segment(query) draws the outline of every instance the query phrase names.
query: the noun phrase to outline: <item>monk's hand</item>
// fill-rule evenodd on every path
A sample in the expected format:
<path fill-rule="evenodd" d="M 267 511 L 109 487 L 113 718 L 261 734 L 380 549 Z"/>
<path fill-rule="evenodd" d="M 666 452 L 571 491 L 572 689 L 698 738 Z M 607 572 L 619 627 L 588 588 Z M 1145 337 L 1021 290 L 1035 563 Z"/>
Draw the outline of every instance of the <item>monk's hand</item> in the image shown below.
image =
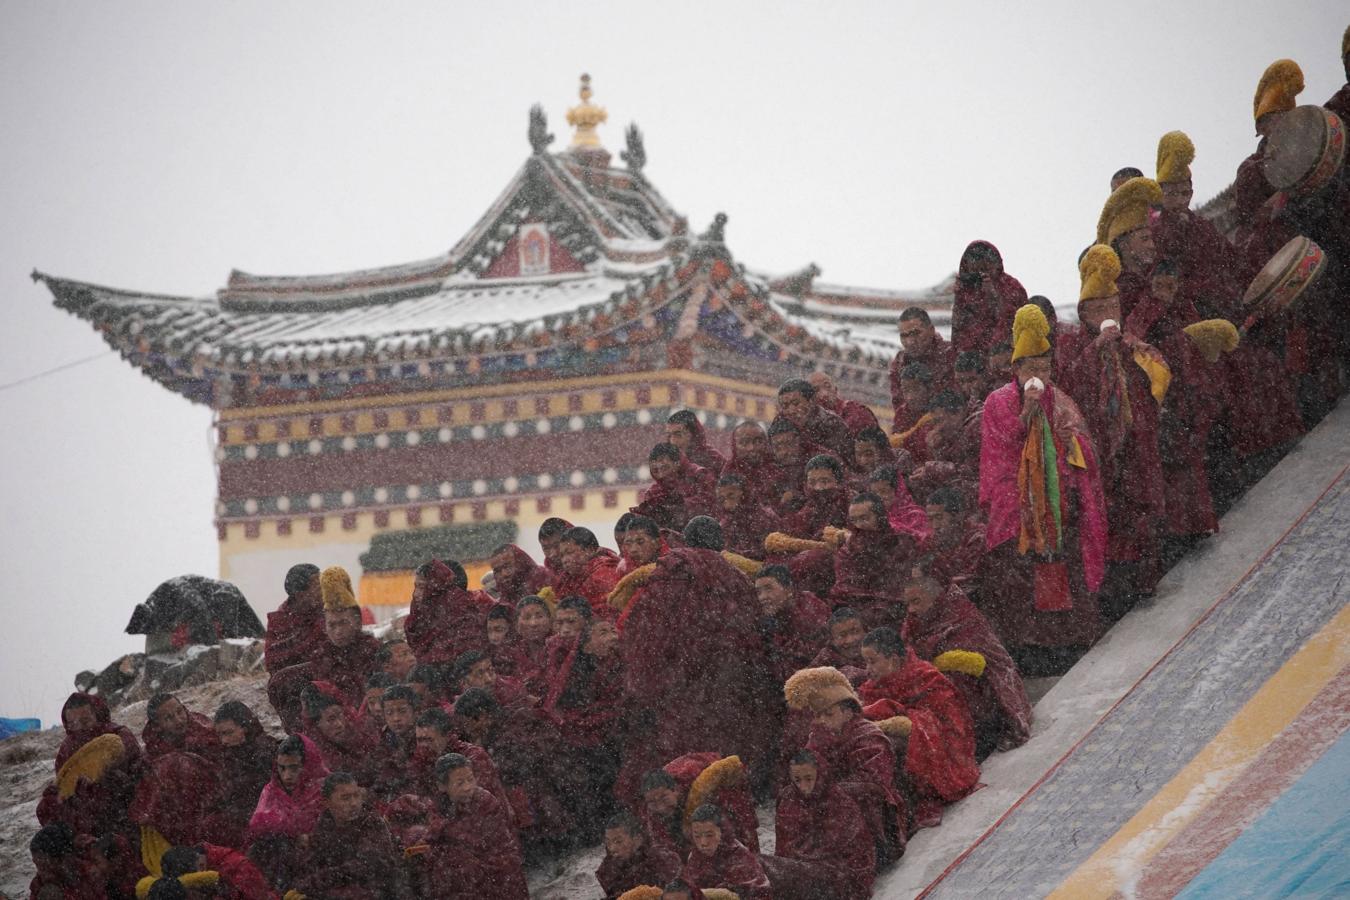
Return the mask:
<path fill-rule="evenodd" d="M 1113 324 L 1109 327 L 1103 328 L 1093 342 L 1093 345 L 1100 348 L 1113 344 L 1122 339 L 1123 335 L 1118 325 Z"/>
<path fill-rule="evenodd" d="M 1039 409 L 1039 402 L 1044 390 L 1042 387 L 1036 387 L 1029 385 L 1024 387 L 1023 392 L 1024 401 L 1021 415 L 1024 420 L 1029 420 Z"/>

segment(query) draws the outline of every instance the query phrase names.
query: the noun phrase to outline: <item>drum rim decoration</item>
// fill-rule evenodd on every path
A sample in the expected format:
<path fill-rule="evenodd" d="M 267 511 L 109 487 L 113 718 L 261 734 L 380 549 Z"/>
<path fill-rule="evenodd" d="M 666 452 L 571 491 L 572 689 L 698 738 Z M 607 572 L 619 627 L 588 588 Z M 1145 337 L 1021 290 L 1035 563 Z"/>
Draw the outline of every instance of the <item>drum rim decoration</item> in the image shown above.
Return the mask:
<path fill-rule="evenodd" d="M 1295 259 L 1272 279 L 1271 283 L 1255 295 L 1250 294 L 1261 274 L 1254 279 L 1243 299 L 1244 304 L 1254 317 L 1286 309 L 1321 274 L 1326 262 L 1325 251 L 1314 241 L 1302 234 L 1288 241 L 1272 258 L 1278 256 L 1291 244 L 1302 243 L 1302 248 L 1296 255 Z"/>

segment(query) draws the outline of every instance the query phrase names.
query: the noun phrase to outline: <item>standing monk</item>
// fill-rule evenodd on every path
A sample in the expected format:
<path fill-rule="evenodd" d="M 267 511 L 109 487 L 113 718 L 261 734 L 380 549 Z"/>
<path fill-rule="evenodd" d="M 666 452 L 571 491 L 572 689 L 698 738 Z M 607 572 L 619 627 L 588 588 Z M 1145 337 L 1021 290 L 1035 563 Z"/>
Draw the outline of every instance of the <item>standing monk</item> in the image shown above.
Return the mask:
<path fill-rule="evenodd" d="M 934 379 L 933 389 L 945 389 L 954 386 L 955 349 L 936 332 L 928 314 L 923 308 L 915 306 L 901 312 L 899 320 L 899 332 L 902 348 L 889 364 L 889 380 L 893 412 L 892 434 L 900 434 L 912 429 L 926 410 L 910 408 L 901 385 L 901 373 L 911 364 L 920 363 L 927 367 Z"/>
<path fill-rule="evenodd" d="M 712 513 L 715 503 L 713 496 L 717 470 L 698 466 L 673 443 L 661 443 L 654 446 L 648 455 L 648 466 L 653 482 L 643 493 L 639 504 L 631 509 L 633 513 L 653 519 L 661 527 L 679 531 L 691 517 Z"/>
<path fill-rule="evenodd" d="M 665 429 L 667 442 L 675 446 L 695 465 L 717 474 L 726 463 L 726 458 L 709 444 L 706 431 L 694 412 L 686 408 L 674 412 L 668 417 Z"/>
<path fill-rule="evenodd" d="M 593 532 L 583 527 L 573 527 L 564 534 L 559 546 L 562 569 L 560 575 L 555 579 L 554 592 L 557 597 L 583 596 L 600 615 L 607 614 L 607 597 L 619 579 L 617 571 L 620 560 L 617 554 L 606 548 L 601 548 Z"/>
<path fill-rule="evenodd" d="M 264 651 L 264 665 L 269 674 L 306 661 L 314 650 L 325 640 L 323 618 L 322 596 L 319 581 L 320 571 L 315 565 L 305 563 L 293 566 L 287 573 L 284 583 L 286 598 L 277 610 L 268 614 Z"/>
<path fill-rule="evenodd" d="M 1086 422 L 1069 395 L 1052 385 L 1048 324 L 1040 310 L 1031 304 L 1020 309 L 1013 325 L 1015 379 L 987 397 L 982 425 L 979 501 L 986 515 L 988 554 L 985 571 L 995 574 L 985 582 L 984 611 L 1011 652 L 1044 669 L 1063 668 L 1099 637 L 1101 625 L 1095 594 L 1103 579 L 1106 536 L 1105 504 L 1093 444 Z"/>
<path fill-rule="evenodd" d="M 485 622 L 487 609 L 492 605 L 491 599 L 481 592 L 467 590 L 467 574 L 457 561 L 433 560 L 417 568 L 409 615 L 404 624 L 405 634 L 419 664 L 434 665 L 443 673 L 461 653 L 471 650 L 488 650 Z"/>
<path fill-rule="evenodd" d="M 996 247 L 987 241 L 977 240 L 969 244 L 963 253 L 958 269 L 952 313 L 952 346 L 956 352 L 975 350 L 985 353 L 1009 331 L 1017 309 L 1027 302 L 1027 293 L 1019 281 L 1004 270 L 1002 257 Z"/>

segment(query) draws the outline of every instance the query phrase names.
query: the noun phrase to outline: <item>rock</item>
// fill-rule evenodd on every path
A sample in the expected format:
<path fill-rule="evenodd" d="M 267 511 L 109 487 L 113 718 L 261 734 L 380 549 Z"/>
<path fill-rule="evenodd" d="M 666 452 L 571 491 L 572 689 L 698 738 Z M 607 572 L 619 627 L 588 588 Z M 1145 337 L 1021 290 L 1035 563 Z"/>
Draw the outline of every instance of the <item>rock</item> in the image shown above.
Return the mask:
<path fill-rule="evenodd" d="M 96 678 L 96 674 L 89 670 L 83 670 L 75 676 L 74 684 L 78 692 L 88 692 L 95 683 Z"/>

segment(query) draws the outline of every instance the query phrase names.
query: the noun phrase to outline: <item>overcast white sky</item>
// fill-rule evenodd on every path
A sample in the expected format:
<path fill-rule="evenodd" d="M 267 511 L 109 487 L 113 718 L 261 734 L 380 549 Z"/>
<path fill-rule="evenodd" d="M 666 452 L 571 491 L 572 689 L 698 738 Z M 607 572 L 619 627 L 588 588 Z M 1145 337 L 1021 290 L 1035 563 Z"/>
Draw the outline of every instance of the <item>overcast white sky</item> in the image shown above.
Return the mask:
<path fill-rule="evenodd" d="M 617 156 L 626 122 L 637 121 L 646 133 L 649 176 L 697 230 L 725 210 L 731 251 L 746 264 L 773 272 L 817 262 L 829 281 L 880 287 L 925 287 L 950 273 L 969 239 L 991 239 L 1028 289 L 1063 303 L 1075 296 L 1077 252 L 1091 239 L 1111 171 L 1131 163 L 1151 174 L 1158 135 L 1180 127 L 1195 139 L 1197 200 L 1216 194 L 1253 147 L 1250 98 L 1263 67 L 1280 56 L 1296 58 L 1308 78 L 1304 102 L 1322 103 L 1344 82 L 1337 53 L 1350 13 L 1340 2 L 1002 3 L 489 3 L 4 3 L 0 13 L 0 385 L 107 349 L 90 327 L 52 308 L 48 292 L 27 280 L 30 269 L 157 293 L 210 294 L 233 268 L 276 275 L 327 272 L 420 259 L 447 250 L 484 211 L 527 155 L 527 108 L 542 101 L 561 148 L 579 72 L 589 71 L 611 122 L 600 131 Z M 141 643 L 121 633 L 133 606 L 166 576 L 216 570 L 209 412 L 166 392 L 113 355 L 0 392 L 0 555 L 0 716 L 39 715 L 50 722 L 79 668 L 99 668 Z"/>

